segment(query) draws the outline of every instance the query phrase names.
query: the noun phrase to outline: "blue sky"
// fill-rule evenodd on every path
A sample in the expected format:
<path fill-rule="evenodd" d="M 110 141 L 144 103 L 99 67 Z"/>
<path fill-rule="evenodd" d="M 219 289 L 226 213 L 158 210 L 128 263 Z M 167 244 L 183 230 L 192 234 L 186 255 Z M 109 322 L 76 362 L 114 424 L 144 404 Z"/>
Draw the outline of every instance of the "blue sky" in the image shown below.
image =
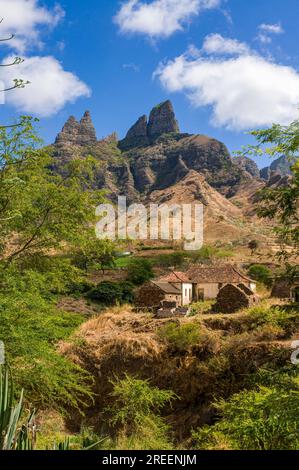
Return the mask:
<path fill-rule="evenodd" d="M 4 36 L 11 32 L 16 32 L 16 39 L 2 46 L 2 57 L 4 61 L 10 56 L 18 55 L 26 59 L 23 64 L 4 71 L 0 77 L 6 83 L 15 77 L 29 79 L 31 84 L 7 97 L 7 105 L 1 107 L 2 118 L 5 122 L 23 113 L 40 116 L 40 131 L 46 143 L 51 143 L 70 114 L 80 118 L 87 108 L 91 111 L 99 138 L 116 131 L 122 137 L 139 116 L 150 111 L 154 105 L 167 99 L 172 99 L 182 132 L 207 134 L 221 140 L 233 151 L 250 142 L 247 132 L 250 128 L 263 127 L 274 121 L 284 123 L 299 117 L 299 33 L 298 28 L 299 0 L 149 0 L 129 0 L 121 2 L 114 0 L 57 1 L 19 0 L 0 0 L 0 14 L 4 19 L 1 28 Z M 258 162 L 262 167 L 266 162 L 265 157 Z"/>

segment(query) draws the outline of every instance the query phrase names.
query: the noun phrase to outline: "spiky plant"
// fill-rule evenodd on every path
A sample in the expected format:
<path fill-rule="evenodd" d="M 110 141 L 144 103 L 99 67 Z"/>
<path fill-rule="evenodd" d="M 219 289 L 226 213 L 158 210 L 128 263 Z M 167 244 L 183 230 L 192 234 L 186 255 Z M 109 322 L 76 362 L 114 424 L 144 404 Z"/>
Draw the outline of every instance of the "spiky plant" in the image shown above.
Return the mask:
<path fill-rule="evenodd" d="M 34 410 L 26 419 L 22 420 L 24 408 L 23 407 L 23 390 L 21 393 L 18 401 L 16 405 L 14 405 L 14 391 L 10 368 L 6 365 L 2 365 L 0 368 L 0 450 L 32 450 L 35 438 Z"/>

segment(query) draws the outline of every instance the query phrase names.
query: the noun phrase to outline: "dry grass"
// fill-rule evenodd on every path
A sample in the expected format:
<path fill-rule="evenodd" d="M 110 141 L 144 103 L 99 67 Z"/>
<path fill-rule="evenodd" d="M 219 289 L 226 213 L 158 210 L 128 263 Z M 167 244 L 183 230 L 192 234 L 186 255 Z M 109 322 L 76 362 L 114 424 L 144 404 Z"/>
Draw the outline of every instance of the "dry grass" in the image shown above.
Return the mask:
<path fill-rule="evenodd" d="M 161 388 L 173 390 L 180 398 L 165 412 L 168 422 L 173 426 L 179 440 L 188 437 L 191 428 L 211 422 L 215 414 L 210 404 L 216 396 L 228 397 L 233 393 L 240 391 L 245 385 L 245 378 L 259 368 L 271 364 L 283 365 L 289 361 L 290 345 L 282 328 L 271 324 L 257 325 L 254 316 L 247 311 L 229 315 L 198 315 L 193 318 L 179 318 L 158 320 L 151 315 L 134 313 L 130 306 L 109 309 L 101 315 L 91 319 L 81 326 L 73 342 L 60 344 L 60 351 L 87 370 L 92 373 L 95 381 L 94 391 L 96 395 L 95 404 L 87 411 L 87 423 L 99 431 L 105 418 L 103 411 L 111 402 L 112 381 L 116 377 L 122 378 L 126 373 L 142 379 L 150 379 L 151 383 Z M 159 333 L 163 327 L 170 323 L 177 325 L 178 333 L 182 326 L 190 324 L 199 330 L 198 340 L 178 349 Z M 265 301 L 264 306 L 272 306 L 272 301 Z M 78 415 L 74 415 L 74 421 L 78 421 Z"/>

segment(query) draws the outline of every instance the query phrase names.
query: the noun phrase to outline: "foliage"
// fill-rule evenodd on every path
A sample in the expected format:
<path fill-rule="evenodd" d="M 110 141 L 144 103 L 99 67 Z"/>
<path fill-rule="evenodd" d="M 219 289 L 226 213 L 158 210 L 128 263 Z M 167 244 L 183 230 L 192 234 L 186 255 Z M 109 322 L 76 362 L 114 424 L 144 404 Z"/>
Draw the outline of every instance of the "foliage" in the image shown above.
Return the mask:
<path fill-rule="evenodd" d="M 91 269 L 100 269 L 104 271 L 106 269 L 115 267 L 116 256 L 115 253 L 115 244 L 111 241 L 107 240 L 93 239 L 87 239 L 84 244 L 80 247 L 74 258 L 75 265 L 82 269 L 86 270 Z"/>
<path fill-rule="evenodd" d="M 25 254 L 59 248 L 62 244 L 70 246 L 80 246 L 87 239 L 96 238 L 90 227 L 95 223 L 95 208 L 103 199 L 103 192 L 91 190 L 94 171 L 97 164 L 95 160 L 89 157 L 84 160 L 75 160 L 68 163 L 59 172 L 53 172 L 54 160 L 49 151 L 39 150 L 40 141 L 37 136 L 34 126 L 34 121 L 28 117 L 23 117 L 20 126 L 12 129 L 0 129 L 0 166 L 1 170 L 0 187 L 0 235 L 1 239 L 0 258 L 8 263 Z"/>
<path fill-rule="evenodd" d="M 89 390 L 90 378 L 84 371 L 57 352 L 57 342 L 68 339 L 74 330 L 82 323 L 83 319 L 81 315 L 62 312 L 55 307 L 55 297 L 49 292 L 48 277 L 34 271 L 30 271 L 20 274 L 11 267 L 1 278 L 0 301 L 0 338 L 5 339 L 6 353 L 12 369 L 17 390 L 25 389 L 27 397 L 34 406 L 64 410 L 68 407 L 79 407 L 92 397 Z"/>
<path fill-rule="evenodd" d="M 14 388 L 10 368 L 6 365 L 0 367 L 0 450 L 35 450 L 36 446 L 37 438 L 38 433 L 35 420 L 36 414 L 34 410 L 30 412 L 27 417 L 24 417 L 24 405 L 23 392 L 22 390 L 16 404 L 14 404 Z M 104 440 L 100 440 L 90 432 L 81 432 L 79 437 L 75 439 L 71 439 L 67 437 L 60 441 L 53 441 L 52 450 L 70 450 L 75 448 L 83 450 L 91 450 L 99 447 Z"/>
<path fill-rule="evenodd" d="M 256 264 L 251 266 L 250 267 L 248 271 L 248 275 L 253 279 L 263 284 L 267 287 L 271 287 L 272 283 L 272 275 L 270 269 L 263 265 L 261 265 Z"/>
<path fill-rule="evenodd" d="M 92 289 L 87 293 L 87 297 L 92 300 L 96 301 L 108 306 L 127 303 L 131 303 L 133 300 L 133 290 L 134 286 L 129 282 L 115 282 L 105 281 L 107 282 L 102 282 Z"/>
<path fill-rule="evenodd" d="M 284 308 L 276 307 L 269 308 L 269 307 L 262 305 L 261 305 L 250 308 L 248 311 L 249 316 L 251 316 L 254 321 L 254 327 L 261 326 L 267 324 L 277 327 L 284 328 L 288 328 L 290 323 L 298 317 L 295 311 L 292 310 L 288 313 Z"/>
<path fill-rule="evenodd" d="M 143 258 L 135 258 L 130 260 L 128 264 L 128 281 L 135 285 L 141 285 L 146 282 L 152 279 L 154 275 L 151 262 L 147 259 Z"/>
<path fill-rule="evenodd" d="M 268 129 L 252 131 L 252 135 L 257 139 L 257 145 L 249 146 L 243 150 L 243 154 L 256 155 L 263 155 L 264 153 L 273 157 L 285 156 L 291 159 L 295 159 L 295 163 L 292 169 L 293 177 L 289 183 L 272 188 L 268 187 L 260 192 L 260 203 L 259 216 L 274 220 L 278 225 L 275 230 L 281 242 L 282 250 L 280 254 L 285 260 L 292 256 L 298 256 L 299 252 L 299 217 L 298 210 L 299 188 L 299 163 L 298 159 L 299 147 L 299 121 L 295 121 L 288 126 L 283 126 L 276 124 Z M 292 251 L 285 249 L 288 245 L 293 247 Z"/>
<path fill-rule="evenodd" d="M 299 445 L 299 430 L 297 417 L 299 404 L 299 383 L 297 378 L 292 384 L 292 388 L 288 390 L 280 388 L 271 388 L 262 386 L 257 390 L 245 391 L 232 396 L 228 401 L 220 400 L 215 405 L 221 417 L 220 421 L 213 426 L 204 428 L 193 433 L 193 437 L 196 442 L 196 447 L 202 449 L 218 449 L 224 446 L 230 449 L 249 450 L 297 450 Z"/>
<path fill-rule="evenodd" d="M 160 414 L 164 407 L 177 397 L 172 391 L 159 389 L 150 385 L 149 381 L 137 379 L 130 376 L 126 375 L 124 379 L 112 382 L 114 387 L 111 397 L 114 403 L 107 410 L 111 416 L 111 425 L 117 429 L 117 448 L 148 450 L 166 450 L 171 449 L 171 443 L 167 435 L 169 431 L 168 427 L 165 423 Z"/>
<path fill-rule="evenodd" d="M 21 393 L 18 401 L 16 405 L 14 405 L 14 393 L 11 372 L 7 366 L 0 366 L 0 450 L 31 450 L 33 447 L 34 429 L 33 425 L 34 413 L 30 413 L 28 417 L 21 422 L 23 410 L 23 390 Z"/>
<path fill-rule="evenodd" d="M 181 325 L 173 322 L 169 322 L 161 328 L 159 329 L 158 333 L 161 339 L 165 340 L 171 347 L 179 351 L 185 351 L 191 348 L 199 343 L 202 336 L 201 334 L 199 325 L 195 323 L 189 323 Z"/>
<path fill-rule="evenodd" d="M 190 316 L 194 316 L 200 314 L 210 313 L 212 309 L 212 307 L 215 302 L 216 301 L 200 301 L 198 302 L 194 302 L 191 306 L 191 311 L 189 315 Z"/>

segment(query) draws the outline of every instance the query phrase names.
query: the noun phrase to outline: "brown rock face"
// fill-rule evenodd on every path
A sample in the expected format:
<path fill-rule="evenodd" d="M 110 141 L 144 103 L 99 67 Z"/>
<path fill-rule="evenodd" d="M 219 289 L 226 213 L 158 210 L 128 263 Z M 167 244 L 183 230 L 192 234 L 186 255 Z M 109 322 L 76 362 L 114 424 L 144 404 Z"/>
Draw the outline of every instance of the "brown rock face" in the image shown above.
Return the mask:
<path fill-rule="evenodd" d="M 71 116 L 67 121 L 64 126 L 62 130 L 58 135 L 56 139 L 55 144 L 60 145 L 66 145 L 68 146 L 72 145 L 76 145 L 78 138 L 78 137 L 80 126 L 79 122 L 76 120 L 74 116 Z"/>
<path fill-rule="evenodd" d="M 89 111 L 86 111 L 83 117 L 79 123 L 74 116 L 70 117 L 57 137 L 55 144 L 59 146 L 68 147 L 73 145 L 86 146 L 95 144 L 97 142 L 96 133 Z"/>
<path fill-rule="evenodd" d="M 244 156 L 239 156 L 241 157 L 236 157 L 232 160 L 237 166 L 248 173 L 254 178 L 260 178 L 260 171 L 257 165 L 253 160 L 249 158 Z"/>
<path fill-rule="evenodd" d="M 80 125 L 78 137 L 78 145 L 91 145 L 96 143 L 97 141 L 96 132 L 89 111 L 86 111 L 83 117 L 80 122 Z"/>
<path fill-rule="evenodd" d="M 155 139 L 163 134 L 172 133 L 178 133 L 180 132 L 178 123 L 176 119 L 172 104 L 169 100 L 153 108 L 152 112 L 151 110 L 147 131 L 148 137 Z"/>

